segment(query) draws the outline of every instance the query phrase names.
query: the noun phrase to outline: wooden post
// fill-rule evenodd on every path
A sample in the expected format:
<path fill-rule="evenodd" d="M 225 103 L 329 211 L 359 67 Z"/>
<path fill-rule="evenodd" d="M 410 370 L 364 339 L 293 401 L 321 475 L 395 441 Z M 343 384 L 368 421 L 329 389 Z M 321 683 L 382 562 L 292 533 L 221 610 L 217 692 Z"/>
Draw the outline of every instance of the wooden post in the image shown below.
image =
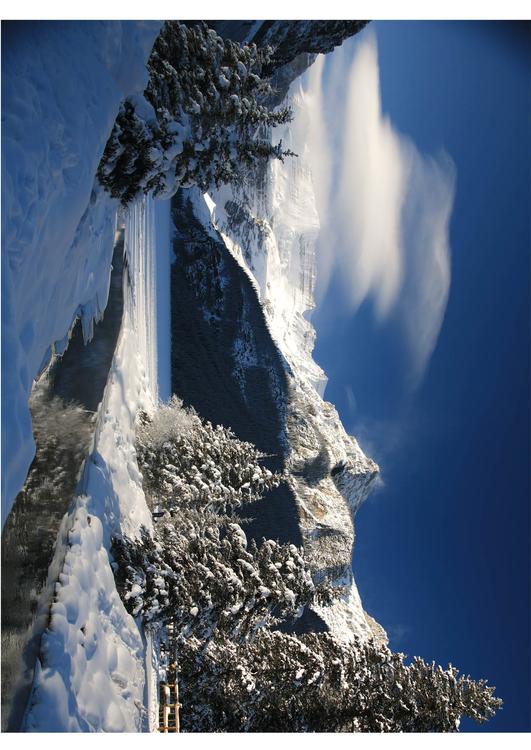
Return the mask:
<path fill-rule="evenodd" d="M 175 705 L 176 727 L 176 732 L 180 732 L 180 712 L 179 693 L 177 676 L 176 674 L 175 691 L 175 700 L 176 698 Z"/>
<path fill-rule="evenodd" d="M 174 732 L 180 732 L 180 710 L 179 695 L 177 677 L 177 660 L 174 623 L 169 623 L 167 627 L 168 642 L 167 647 L 161 643 L 160 646 L 161 653 L 163 649 L 171 658 L 167 666 L 166 678 L 168 682 L 159 683 L 160 687 L 159 716 L 159 724 L 158 731 L 163 733 Z"/>

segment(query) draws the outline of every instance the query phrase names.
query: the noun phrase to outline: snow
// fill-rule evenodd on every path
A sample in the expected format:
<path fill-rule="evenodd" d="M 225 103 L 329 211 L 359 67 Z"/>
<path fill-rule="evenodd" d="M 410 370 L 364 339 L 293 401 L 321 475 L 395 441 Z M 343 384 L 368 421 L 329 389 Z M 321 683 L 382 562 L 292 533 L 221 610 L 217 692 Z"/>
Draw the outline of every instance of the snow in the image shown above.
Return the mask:
<path fill-rule="evenodd" d="M 60 581 L 56 585 L 55 599 L 52 605 L 50 624 L 41 641 L 41 662 L 34 681 L 34 689 L 26 721 L 26 731 L 128 731 L 141 728 L 143 717 L 142 705 L 144 674 L 142 664 L 143 644 L 135 623 L 125 610 L 116 591 L 106 549 L 103 545 L 103 529 L 100 520 L 88 512 L 90 508 L 90 498 L 78 497 Z"/>
<path fill-rule="evenodd" d="M 117 205 L 94 183 L 95 171 L 123 96 L 143 91 L 147 77 L 145 63 L 161 23 L 157 22 L 3 24 L 3 45 L 2 340 L 4 367 L 2 410 L 3 445 L 2 514 L 4 519 L 25 477 L 34 452 L 27 401 L 33 381 L 54 353 L 65 351 L 74 320 L 80 316 L 86 340 L 92 336 L 93 324 L 102 316 L 108 297 L 112 254 L 117 225 Z M 170 391 L 169 312 L 170 242 L 169 202 L 145 198 L 126 213 L 123 323 L 96 422 L 91 452 L 85 462 L 72 508 L 63 520 L 53 560 L 59 571 L 48 627 L 42 638 L 40 660 L 36 667 L 32 694 L 26 711 L 25 726 L 28 731 L 142 731 L 153 725 L 153 710 L 147 718 L 145 704 L 156 699 L 151 656 L 137 622 L 127 613 L 116 590 L 109 552 L 111 537 L 115 532 L 136 536 L 141 525 L 151 525 L 134 448 L 134 422 L 139 409 L 152 410 L 160 397 L 166 398 Z"/>
<path fill-rule="evenodd" d="M 167 342 L 166 346 L 158 346 L 157 372 L 158 376 L 158 399 L 165 402 L 171 397 L 171 377 L 170 344 L 171 339 L 170 326 L 170 294 L 171 234 L 170 228 L 171 224 L 170 216 L 171 204 L 169 200 L 158 200 L 154 202 L 155 218 L 155 233 L 157 240 L 157 251 L 156 256 L 157 270 L 156 274 L 157 332 L 157 342 Z"/>
<path fill-rule="evenodd" d="M 3 372 L 2 430 L 10 439 L 2 441 L 2 525 L 24 480 L 34 452 L 30 418 L 27 403 L 33 380 L 47 363 L 56 345 L 62 348 L 76 316 L 82 317 L 85 333 L 90 334 L 92 321 L 101 317 L 107 298 L 115 219 L 115 205 L 93 184 L 96 169 L 123 96 L 143 91 L 147 78 L 145 63 L 161 24 L 157 22 L 70 22 L 16 23 L 2 24 L 3 75 L 2 88 L 2 358 L 10 364 Z"/>
<path fill-rule="evenodd" d="M 171 239 L 170 222 L 171 200 L 154 200 L 150 195 L 131 206 L 127 214 L 126 225 L 125 255 L 130 269 L 138 267 L 138 274 L 130 273 L 133 301 L 131 314 L 134 318 L 133 326 L 137 336 L 140 351 L 145 354 L 144 364 L 154 403 L 168 400 L 171 394 L 170 369 L 170 283 Z"/>
<path fill-rule="evenodd" d="M 158 698 L 157 698 L 159 674 L 161 667 L 159 660 L 160 650 L 159 639 L 159 634 L 148 631 L 145 633 L 146 639 L 146 657 L 145 661 L 146 669 L 146 680 L 145 703 L 148 713 L 147 725 L 148 732 L 155 732 L 158 726 Z"/>
<path fill-rule="evenodd" d="M 151 705 L 144 706 L 145 694 L 153 701 L 152 669 L 147 670 L 148 685 L 145 684 L 146 663 L 151 659 L 136 621 L 127 613 L 116 590 L 108 552 L 112 533 L 119 532 L 135 538 L 141 525 L 151 528 L 151 515 L 146 504 L 134 447 L 135 419 L 139 409 L 152 411 L 157 401 L 159 383 L 157 351 L 167 349 L 162 361 L 169 362 L 169 338 L 157 344 L 157 330 L 167 334 L 167 329 L 158 327 L 154 293 L 162 277 L 169 276 L 169 249 L 167 231 L 157 237 L 157 229 L 168 225 L 169 202 L 154 208 L 152 198 L 146 198 L 129 210 L 126 220 L 125 250 L 129 270 L 125 277 L 125 306 L 121 332 L 98 415 L 92 451 L 85 463 L 73 510 L 67 521 L 69 529 L 62 568 L 51 613 L 50 625 L 43 635 L 41 650 L 42 668 L 37 670 L 26 720 L 27 731 L 142 731 L 153 723 Z"/>

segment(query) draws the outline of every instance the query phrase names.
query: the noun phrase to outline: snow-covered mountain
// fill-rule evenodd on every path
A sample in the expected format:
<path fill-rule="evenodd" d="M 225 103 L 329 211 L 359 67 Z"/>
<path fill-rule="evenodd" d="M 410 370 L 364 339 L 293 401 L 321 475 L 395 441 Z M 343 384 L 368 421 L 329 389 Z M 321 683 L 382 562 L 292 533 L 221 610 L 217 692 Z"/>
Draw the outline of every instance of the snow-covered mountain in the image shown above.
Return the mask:
<path fill-rule="evenodd" d="M 313 308 L 316 267 L 315 246 L 319 224 L 311 172 L 305 157 L 305 129 L 287 124 L 274 135 L 299 156 L 270 164 L 256 183 L 238 188 L 225 187 L 209 196 L 215 204 L 212 220 L 232 254 L 250 277 L 260 299 L 270 333 L 283 358 L 288 385 L 285 409 L 286 461 L 290 486 L 294 493 L 305 550 L 314 570 L 344 587 L 345 596 L 329 609 L 319 609 L 319 615 L 337 636 L 349 639 L 353 634 L 386 637 L 364 614 L 352 574 L 351 559 L 354 534 L 352 519 L 378 475 L 378 466 L 365 455 L 354 438 L 346 434 L 334 406 L 323 399 L 327 376 L 311 357 L 316 335 L 308 316 Z M 292 85 L 288 100 L 294 112 L 294 122 L 304 122 L 304 99 L 296 82 Z"/>
<path fill-rule="evenodd" d="M 75 497 L 60 525 L 49 577 L 40 605 L 50 609 L 37 663 L 24 677 L 33 684 L 23 724 L 28 731 L 143 731 L 154 727 L 155 680 L 151 650 L 138 622 L 127 613 L 117 593 L 109 557 L 110 536 L 118 531 L 133 536 L 151 523 L 134 448 L 134 423 L 140 408 L 149 411 L 172 390 L 209 419 L 227 424 L 268 454 L 271 466 L 285 472 L 285 482 L 253 508 L 254 532 L 302 543 L 316 578 L 325 576 L 343 588 L 335 604 L 306 614 L 298 627 L 330 630 L 341 638 L 376 636 L 385 639 L 382 629 L 364 612 L 352 573 L 353 517 L 377 476 L 378 468 L 345 431 L 334 407 L 322 399 L 327 377 L 312 358 L 315 335 L 308 316 L 314 305 L 315 241 L 320 228 L 311 176 L 300 137 L 289 125 L 277 136 L 301 156 L 267 166 L 259 179 L 238 190 L 223 188 L 206 199 L 195 189 L 181 190 L 172 203 L 145 198 L 123 213 L 95 182 L 96 169 L 122 98 L 142 90 L 146 81 L 145 63 L 161 24 L 153 22 L 53 24 L 28 30 L 15 25 L 3 30 L 4 74 L 3 78 L 2 305 L 3 392 L 2 401 L 2 513 L 5 520 L 28 471 L 34 451 L 28 402 L 34 380 L 67 349 L 75 321 L 80 318 L 86 340 L 94 333 L 107 304 L 113 249 L 122 225 L 125 235 L 124 307 L 120 334 L 97 415 L 92 445 L 80 475 Z M 286 86 L 313 58 L 304 54 L 281 68 Z M 293 88 L 291 102 L 297 118 L 305 104 Z M 177 256 L 171 270 L 172 299 L 169 303 L 170 246 Z"/>

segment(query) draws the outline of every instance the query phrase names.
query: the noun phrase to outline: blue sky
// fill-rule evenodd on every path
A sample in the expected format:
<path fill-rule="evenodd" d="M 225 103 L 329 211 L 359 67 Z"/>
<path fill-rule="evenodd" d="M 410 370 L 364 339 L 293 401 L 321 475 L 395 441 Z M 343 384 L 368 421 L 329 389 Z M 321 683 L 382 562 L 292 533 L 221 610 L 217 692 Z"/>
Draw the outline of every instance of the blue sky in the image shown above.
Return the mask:
<path fill-rule="evenodd" d="M 384 484 L 358 513 L 354 571 L 365 606 L 388 630 L 393 648 L 447 665 L 449 661 L 476 678 L 487 678 L 505 702 L 504 709 L 482 729 L 489 731 L 530 730 L 529 381 L 529 255 L 530 247 L 529 28 L 512 24 L 466 22 L 377 22 L 326 59 L 319 74 L 319 102 L 327 128 L 329 169 L 318 164 L 320 214 L 329 213 L 320 243 L 319 306 L 312 318 L 318 333 L 315 357 L 330 377 L 325 397 L 336 404 L 346 427 L 381 465 Z M 360 69 L 380 91 L 380 99 L 360 89 Z M 359 227 L 368 205 L 379 228 Z M 348 158 L 365 177 L 356 183 Z M 329 232 L 343 210 L 341 231 Z M 364 251 L 369 259 L 362 264 L 350 260 Z M 368 126 L 360 113 L 373 109 Z M 466 721 L 462 729 L 479 729 Z"/>

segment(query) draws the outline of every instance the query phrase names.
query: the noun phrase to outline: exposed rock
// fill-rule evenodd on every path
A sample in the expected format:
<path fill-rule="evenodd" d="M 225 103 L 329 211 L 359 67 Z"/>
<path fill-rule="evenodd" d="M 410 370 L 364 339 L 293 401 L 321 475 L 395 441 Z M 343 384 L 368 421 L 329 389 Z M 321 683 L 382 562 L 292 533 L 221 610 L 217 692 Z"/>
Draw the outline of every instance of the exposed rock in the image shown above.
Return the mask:
<path fill-rule="evenodd" d="M 311 357 L 316 333 L 308 319 L 308 312 L 314 307 L 315 244 L 319 231 L 312 176 L 301 149 L 300 157 L 272 163 L 254 181 L 250 180 L 244 186 L 226 187 L 211 195 L 216 204 L 213 221 L 229 253 L 224 256 L 219 243 L 212 258 L 222 254 L 225 269 L 235 260 L 242 274 L 238 283 L 246 298 L 234 308 L 235 298 L 233 292 L 227 296 L 232 310 L 224 309 L 214 348 L 231 329 L 232 345 L 228 340 L 222 346 L 231 348 L 235 354 L 232 374 L 222 364 L 215 365 L 224 380 L 238 382 L 250 414 L 240 421 L 240 396 L 232 396 L 233 385 L 225 385 L 226 402 L 231 404 L 225 417 L 238 434 L 256 424 L 257 415 L 262 425 L 255 438 L 262 442 L 268 434 L 283 434 L 274 451 L 283 454 L 281 468 L 288 474 L 282 505 L 267 497 L 257 509 L 259 526 L 274 537 L 295 540 L 295 525 L 316 580 L 326 578 L 341 588 L 342 593 L 331 607 L 314 607 L 297 629 L 330 629 L 337 636 L 347 640 L 354 635 L 370 638 L 377 630 L 365 616 L 352 574 L 353 517 L 378 476 L 378 466 L 364 455 L 356 440 L 345 432 L 335 407 L 322 399 L 327 377 Z M 257 398 L 256 378 L 265 365 L 264 347 L 274 345 L 284 366 L 276 372 L 281 387 L 271 390 L 271 379 Z M 298 145 L 288 124 L 279 135 L 296 151 Z M 208 274 L 217 273 L 219 262 L 202 267 L 205 289 L 212 284 L 206 281 Z M 250 314 L 259 299 L 264 317 L 259 324 L 255 313 Z M 203 214 L 201 219 L 206 234 L 210 225 L 209 217 Z M 297 97 L 291 102 L 295 108 L 304 106 L 303 100 Z M 236 268 L 231 264 L 230 279 L 237 278 Z M 211 399 L 220 415 L 219 399 Z M 252 434 L 240 435 L 255 442 Z M 270 425 L 277 425 L 272 433 Z"/>
<path fill-rule="evenodd" d="M 268 76 L 282 66 L 292 61 L 302 53 L 326 54 L 338 46 L 347 38 L 361 31 L 368 21 L 354 20 L 300 20 L 284 21 L 265 21 L 251 40 L 259 46 L 271 45 L 275 50 L 270 64 L 264 72 Z"/>

